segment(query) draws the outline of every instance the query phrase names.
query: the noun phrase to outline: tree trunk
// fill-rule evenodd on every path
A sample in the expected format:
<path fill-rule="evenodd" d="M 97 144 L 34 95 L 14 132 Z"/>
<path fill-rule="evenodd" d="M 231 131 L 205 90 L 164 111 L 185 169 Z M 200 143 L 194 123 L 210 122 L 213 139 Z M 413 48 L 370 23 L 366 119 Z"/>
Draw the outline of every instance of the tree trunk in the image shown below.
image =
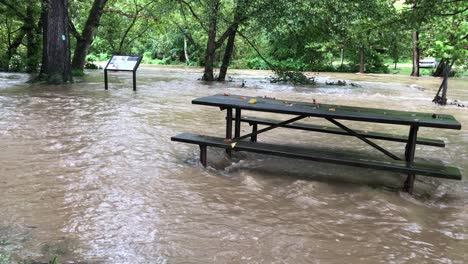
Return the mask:
<path fill-rule="evenodd" d="M 8 32 L 8 37 L 9 41 L 7 51 L 8 61 L 10 61 L 13 55 L 17 54 L 17 50 L 18 48 L 21 44 L 26 32 L 25 32 L 23 28 L 22 28 L 16 36 L 13 41 L 11 41 L 12 33 Z"/>
<path fill-rule="evenodd" d="M 223 59 L 219 75 L 217 80 L 220 81 L 225 81 L 225 79 L 228 67 L 230 63 L 232 55 L 234 48 L 235 38 L 237 31 L 238 26 L 239 25 L 235 24 L 229 28 L 229 34 Z"/>
<path fill-rule="evenodd" d="M 418 31 L 414 31 L 412 34 L 413 42 L 413 49 L 412 54 L 413 52 L 412 61 L 413 62 L 411 76 L 415 76 L 418 77 L 420 76 L 419 65 L 419 58 L 420 54 L 419 47 L 419 35 Z"/>
<path fill-rule="evenodd" d="M 216 44 L 217 23 L 219 10 L 219 4 L 220 6 L 219 0 L 214 0 L 212 7 L 212 11 L 210 14 L 210 18 L 208 34 L 208 38 L 206 51 L 205 56 L 205 62 L 204 73 L 201 80 L 208 81 L 214 81 L 213 66 L 215 60 Z"/>
<path fill-rule="evenodd" d="M 44 80 L 51 84 L 61 84 L 63 83 L 72 82 L 71 66 L 70 59 L 70 44 L 68 30 L 68 0 L 43 0 L 43 47 L 42 64 L 39 79 Z"/>
<path fill-rule="evenodd" d="M 186 64 L 187 65 L 191 64 L 190 63 L 190 61 L 188 51 L 187 39 L 185 35 L 184 36 L 184 53 Z"/>
<path fill-rule="evenodd" d="M 443 77 L 444 75 L 444 71 L 446 67 L 446 64 L 448 64 L 449 60 L 445 58 L 443 58 L 438 65 L 434 73 L 433 74 L 434 77 Z"/>
<path fill-rule="evenodd" d="M 365 71 L 365 66 L 364 68 L 365 60 L 364 48 L 362 45 L 360 48 L 360 73 L 364 73 Z"/>
<path fill-rule="evenodd" d="M 345 49 L 341 48 L 341 54 L 340 63 L 340 67 L 343 67 L 344 61 L 344 50 Z"/>
<path fill-rule="evenodd" d="M 106 4 L 108 0 L 95 0 L 89 14 L 83 30 L 81 36 L 76 36 L 77 41 L 76 46 L 73 57 L 72 64 L 72 69 L 77 70 L 83 71 L 86 61 L 86 57 L 88 54 L 96 33 L 99 26 L 102 11 Z"/>

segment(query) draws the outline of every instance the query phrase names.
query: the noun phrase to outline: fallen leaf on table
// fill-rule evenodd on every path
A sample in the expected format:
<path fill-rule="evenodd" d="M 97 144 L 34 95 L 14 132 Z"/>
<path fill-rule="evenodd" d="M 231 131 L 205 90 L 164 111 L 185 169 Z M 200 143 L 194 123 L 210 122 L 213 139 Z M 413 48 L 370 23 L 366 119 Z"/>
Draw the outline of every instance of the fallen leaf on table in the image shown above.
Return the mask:
<path fill-rule="evenodd" d="M 257 100 L 255 99 L 251 99 L 247 102 L 250 104 L 256 104 L 257 102 Z"/>
<path fill-rule="evenodd" d="M 232 149 L 236 146 L 237 142 L 235 142 L 231 144 L 231 147 Z"/>
<path fill-rule="evenodd" d="M 246 97 L 245 96 L 241 96 L 238 98 L 242 99 L 246 99 Z"/>
<path fill-rule="evenodd" d="M 337 110 L 334 108 L 329 108 L 328 110 L 333 112 Z"/>

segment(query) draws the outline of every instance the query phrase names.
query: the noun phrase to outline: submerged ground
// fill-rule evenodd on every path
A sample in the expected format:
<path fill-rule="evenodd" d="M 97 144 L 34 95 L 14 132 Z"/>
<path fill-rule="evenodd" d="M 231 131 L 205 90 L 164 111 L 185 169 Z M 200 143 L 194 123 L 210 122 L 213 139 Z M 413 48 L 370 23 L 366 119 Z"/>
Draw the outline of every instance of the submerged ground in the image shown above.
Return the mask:
<path fill-rule="evenodd" d="M 124 73 L 110 75 L 110 90 L 104 92 L 102 71 L 93 71 L 70 86 L 26 85 L 28 75 L 0 73 L 0 263 L 47 261 L 57 254 L 61 262 L 107 263 L 465 263 L 468 259 L 468 181 L 455 181 L 418 177 L 414 197 L 398 191 L 404 178 L 394 173 L 243 153 L 229 161 L 220 150 L 209 150 L 209 168 L 198 165 L 198 147 L 171 142 L 170 137 L 182 132 L 224 135 L 224 115 L 218 108 L 191 105 L 191 100 L 197 97 L 225 92 L 255 96 L 267 96 L 290 100 L 310 101 L 357 106 L 452 114 L 462 123 L 463 130 L 421 129 L 419 135 L 446 140 L 446 149 L 418 146 L 416 155 L 423 158 L 438 158 L 459 167 L 466 178 L 468 170 L 468 109 L 455 106 L 438 107 L 430 102 L 442 80 L 428 77 L 414 78 L 393 75 L 313 74 L 320 83 L 313 87 L 270 84 L 266 79 L 270 73 L 257 71 L 232 72 L 233 82 L 208 84 L 198 81 L 200 69 L 142 67 L 138 73 L 138 92 L 131 91 L 131 76 Z M 372 151 L 358 140 L 316 133 L 277 129 L 259 137 L 263 142 L 296 143 Z M 468 80 L 450 80 L 448 97 L 468 105 Z M 406 127 L 348 123 L 352 127 L 406 134 Z M 404 145 L 386 142 L 382 144 L 391 151 L 401 153 Z M 347 86 L 329 86 L 325 81 L 347 80 Z M 250 127 L 243 125 L 243 131 L 248 132 Z M 241 87 L 242 80 L 246 80 L 246 87 Z"/>

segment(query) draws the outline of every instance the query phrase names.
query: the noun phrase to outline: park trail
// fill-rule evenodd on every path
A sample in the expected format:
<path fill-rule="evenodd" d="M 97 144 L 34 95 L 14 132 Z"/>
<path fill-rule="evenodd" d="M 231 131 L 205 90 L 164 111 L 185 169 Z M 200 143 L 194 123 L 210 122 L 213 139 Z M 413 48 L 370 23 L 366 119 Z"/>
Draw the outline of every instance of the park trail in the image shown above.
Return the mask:
<path fill-rule="evenodd" d="M 131 75 L 126 73 L 110 73 L 110 90 L 104 91 L 102 70 L 91 71 L 71 85 L 55 86 L 28 84 L 29 75 L 0 72 L 0 263 L 23 263 L 46 262 L 59 255 L 60 263 L 466 263 L 468 259 L 468 108 L 434 105 L 431 101 L 441 80 L 427 77 L 415 78 L 400 76 L 310 73 L 319 83 L 315 86 L 298 86 L 268 83 L 269 72 L 231 71 L 232 82 L 208 83 L 199 81 L 201 69 L 143 66 L 137 73 L 137 92 L 131 90 Z M 418 146 L 415 154 L 421 158 L 437 158 L 460 168 L 465 177 L 463 181 L 440 180 L 427 177 L 417 177 L 414 196 L 399 191 L 404 177 L 394 173 L 253 154 L 237 154 L 229 161 L 221 150 L 209 150 L 208 169 L 199 165 L 197 146 L 171 142 L 170 137 L 183 132 L 217 135 L 224 135 L 224 113 L 213 107 L 191 105 L 191 99 L 223 92 L 234 94 L 275 97 L 279 99 L 370 107 L 454 115 L 462 124 L 462 130 L 420 129 L 420 136 L 446 140 L 446 148 Z M 260 141 L 290 144 L 298 143 L 374 152 L 358 140 L 310 132 L 276 129 L 258 137 Z M 449 98 L 468 103 L 467 79 L 449 82 Z M 354 128 L 408 134 L 404 126 L 345 123 Z M 403 153 L 403 144 L 382 142 L 383 146 L 396 153 Z M 324 84 L 338 79 L 347 81 L 345 86 Z M 242 131 L 247 134 L 251 129 L 243 123 Z"/>

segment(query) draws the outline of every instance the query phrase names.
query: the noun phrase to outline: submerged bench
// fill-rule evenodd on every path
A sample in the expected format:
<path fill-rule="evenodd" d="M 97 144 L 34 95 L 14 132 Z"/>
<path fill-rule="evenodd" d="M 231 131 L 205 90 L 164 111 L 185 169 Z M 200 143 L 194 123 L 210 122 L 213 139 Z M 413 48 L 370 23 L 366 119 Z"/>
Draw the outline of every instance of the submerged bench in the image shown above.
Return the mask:
<path fill-rule="evenodd" d="M 408 173 L 426 176 L 456 180 L 461 180 L 461 174 L 458 168 L 431 163 L 423 162 L 416 162 L 411 166 L 407 166 L 406 161 L 388 160 L 380 160 L 375 158 L 375 156 L 368 156 L 352 154 L 337 150 L 333 150 L 306 148 L 298 146 L 272 144 L 247 141 L 237 141 L 234 147 L 232 147 L 232 142 L 227 142 L 224 138 L 200 135 L 189 133 L 183 133 L 171 138 L 172 141 L 180 142 L 199 145 L 200 149 L 200 161 L 205 167 L 207 164 L 207 147 L 214 147 L 228 150 L 252 152 L 299 159 L 308 160 L 367 168 L 403 173 Z"/>
<path fill-rule="evenodd" d="M 337 127 L 324 126 L 318 125 L 299 123 L 290 123 L 279 127 L 309 131 L 341 135 L 352 136 L 344 130 Z M 354 130 L 357 134 L 367 138 L 405 143 L 409 140 L 407 136 L 396 135 L 385 133 L 367 131 L 359 130 Z M 276 125 L 279 121 L 271 119 L 264 118 L 250 117 L 241 117 L 241 122 L 245 122 L 252 126 L 254 131 L 258 130 L 257 129 L 257 125 Z M 416 144 L 423 145 L 438 147 L 445 147 L 445 142 L 442 140 L 425 138 L 421 137 L 417 137 Z M 252 141 L 256 141 L 256 137 L 255 133 L 251 137 Z"/>

